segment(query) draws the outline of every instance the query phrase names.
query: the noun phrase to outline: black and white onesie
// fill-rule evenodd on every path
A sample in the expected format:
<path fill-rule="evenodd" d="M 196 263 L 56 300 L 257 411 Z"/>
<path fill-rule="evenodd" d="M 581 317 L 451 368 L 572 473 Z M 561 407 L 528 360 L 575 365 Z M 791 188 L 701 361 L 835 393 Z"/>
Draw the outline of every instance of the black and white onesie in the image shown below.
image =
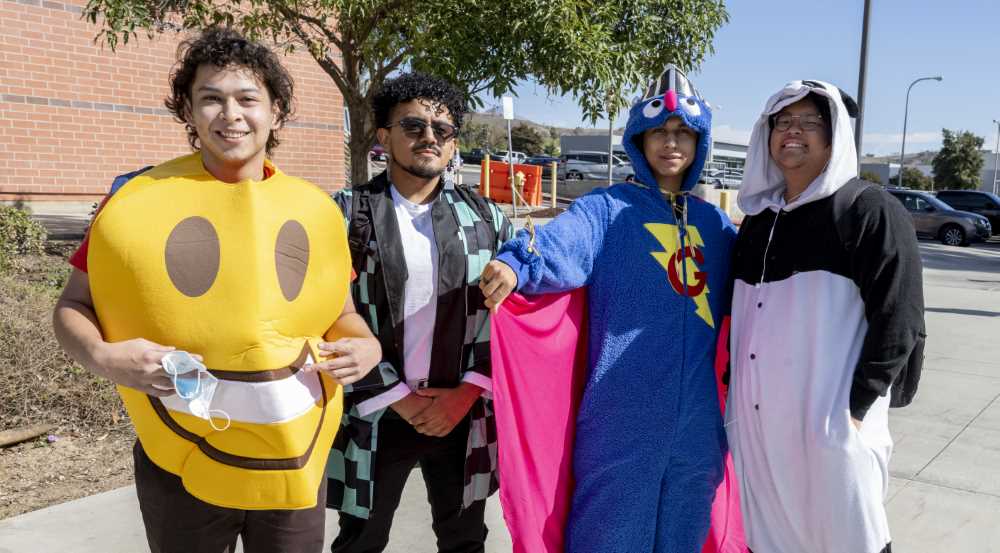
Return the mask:
<path fill-rule="evenodd" d="M 739 205 L 746 214 L 735 248 L 731 346 L 732 371 L 727 414 L 727 431 L 740 482 L 748 546 L 757 553 L 879 553 L 891 540 L 883 502 L 889 483 L 888 465 L 893 444 L 888 427 L 889 390 L 912 356 L 921 354 L 924 335 L 921 263 L 912 222 L 900 203 L 879 187 L 857 179 L 857 161 L 849 117 L 837 87 L 813 81 L 795 81 L 772 97 L 753 132 Z M 824 172 L 792 203 L 785 205 L 783 178 L 768 153 L 768 116 L 810 93 L 815 91 L 829 100 L 833 121 L 832 156 Z M 858 431 L 850 418 L 864 421 Z"/>

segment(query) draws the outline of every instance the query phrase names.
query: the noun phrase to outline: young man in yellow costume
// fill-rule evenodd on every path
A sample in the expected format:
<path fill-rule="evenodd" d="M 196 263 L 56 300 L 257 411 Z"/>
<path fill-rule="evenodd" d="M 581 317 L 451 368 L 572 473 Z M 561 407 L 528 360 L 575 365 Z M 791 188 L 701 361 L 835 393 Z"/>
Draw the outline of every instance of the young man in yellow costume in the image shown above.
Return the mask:
<path fill-rule="evenodd" d="M 134 450 L 137 493 L 152 553 L 232 552 L 240 535 L 246 552 L 318 553 L 324 538 L 325 460 L 340 421 L 344 385 L 363 377 L 381 358 L 381 348 L 355 310 L 348 291 L 351 269 L 342 213 L 326 193 L 305 181 L 284 174 L 266 159 L 278 142 L 276 134 L 292 111 L 293 82 L 274 53 L 228 29 L 211 29 L 183 45 L 166 106 L 186 128 L 194 153 L 117 179 L 79 251 L 70 259 L 75 268 L 54 312 L 54 327 L 59 342 L 82 366 L 116 383 L 139 436 Z"/>

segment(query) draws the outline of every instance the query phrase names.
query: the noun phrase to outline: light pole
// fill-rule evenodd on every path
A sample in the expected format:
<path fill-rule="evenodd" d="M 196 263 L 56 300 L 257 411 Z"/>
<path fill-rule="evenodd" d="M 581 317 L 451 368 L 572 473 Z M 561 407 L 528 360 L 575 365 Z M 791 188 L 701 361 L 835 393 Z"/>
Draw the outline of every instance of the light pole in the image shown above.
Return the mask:
<path fill-rule="evenodd" d="M 859 170 L 862 151 L 866 81 L 866 77 L 868 61 L 868 37 L 870 14 L 870 0 L 865 0 L 863 14 L 863 19 L 862 38 L 859 69 L 858 93 L 857 97 L 858 113 L 855 123 L 855 141 L 856 151 L 858 158 Z"/>
<path fill-rule="evenodd" d="M 998 194 L 998 162 L 1000 162 L 1000 121 L 994 119 L 993 123 L 997 124 L 997 141 L 995 151 L 994 173 L 994 177 L 992 190 L 994 195 Z"/>
<path fill-rule="evenodd" d="M 939 76 L 933 77 L 925 77 L 914 80 L 909 86 L 907 91 L 904 115 L 904 122 L 899 169 L 898 183 L 898 187 L 903 188 L 903 160 L 905 152 L 905 146 L 907 125 L 908 113 L 908 104 L 910 92 L 914 85 L 921 81 L 928 80 L 932 80 L 941 81 L 943 77 Z"/>

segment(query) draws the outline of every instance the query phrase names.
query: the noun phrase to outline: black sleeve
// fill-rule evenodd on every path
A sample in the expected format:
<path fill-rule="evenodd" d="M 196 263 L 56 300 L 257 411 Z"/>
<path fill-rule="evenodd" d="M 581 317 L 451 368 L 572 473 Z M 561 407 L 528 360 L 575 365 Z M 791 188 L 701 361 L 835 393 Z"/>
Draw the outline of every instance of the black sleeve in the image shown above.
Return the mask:
<path fill-rule="evenodd" d="M 869 187 L 861 193 L 838 223 L 841 236 L 846 238 L 853 280 L 859 286 L 868 325 L 859 360 L 854 372 L 850 398 L 851 416 L 861 421 L 878 397 L 886 395 L 895 380 L 903 370 L 915 349 L 922 348 L 925 332 L 921 257 L 911 218 L 899 202 L 878 188 Z"/>

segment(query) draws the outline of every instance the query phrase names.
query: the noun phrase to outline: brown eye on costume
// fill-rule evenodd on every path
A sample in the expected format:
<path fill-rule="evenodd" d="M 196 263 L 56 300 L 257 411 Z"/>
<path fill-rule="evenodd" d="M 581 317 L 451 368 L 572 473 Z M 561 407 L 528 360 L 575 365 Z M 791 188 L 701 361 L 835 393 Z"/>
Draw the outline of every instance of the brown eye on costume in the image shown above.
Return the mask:
<path fill-rule="evenodd" d="M 292 301 L 297 298 L 301 291 L 305 278 L 309 260 L 309 243 L 308 236 L 303 226 L 298 221 L 288 220 L 281 228 L 278 234 L 275 247 L 275 262 L 278 280 L 284 298 L 288 301 Z"/>
<path fill-rule="evenodd" d="M 197 297 L 203 295 L 210 289 L 218 274 L 220 263 L 220 247 L 218 235 L 211 222 L 202 217 L 192 216 L 179 222 L 170 233 L 165 246 L 165 264 L 170 280 L 178 291 L 189 297 Z"/>

